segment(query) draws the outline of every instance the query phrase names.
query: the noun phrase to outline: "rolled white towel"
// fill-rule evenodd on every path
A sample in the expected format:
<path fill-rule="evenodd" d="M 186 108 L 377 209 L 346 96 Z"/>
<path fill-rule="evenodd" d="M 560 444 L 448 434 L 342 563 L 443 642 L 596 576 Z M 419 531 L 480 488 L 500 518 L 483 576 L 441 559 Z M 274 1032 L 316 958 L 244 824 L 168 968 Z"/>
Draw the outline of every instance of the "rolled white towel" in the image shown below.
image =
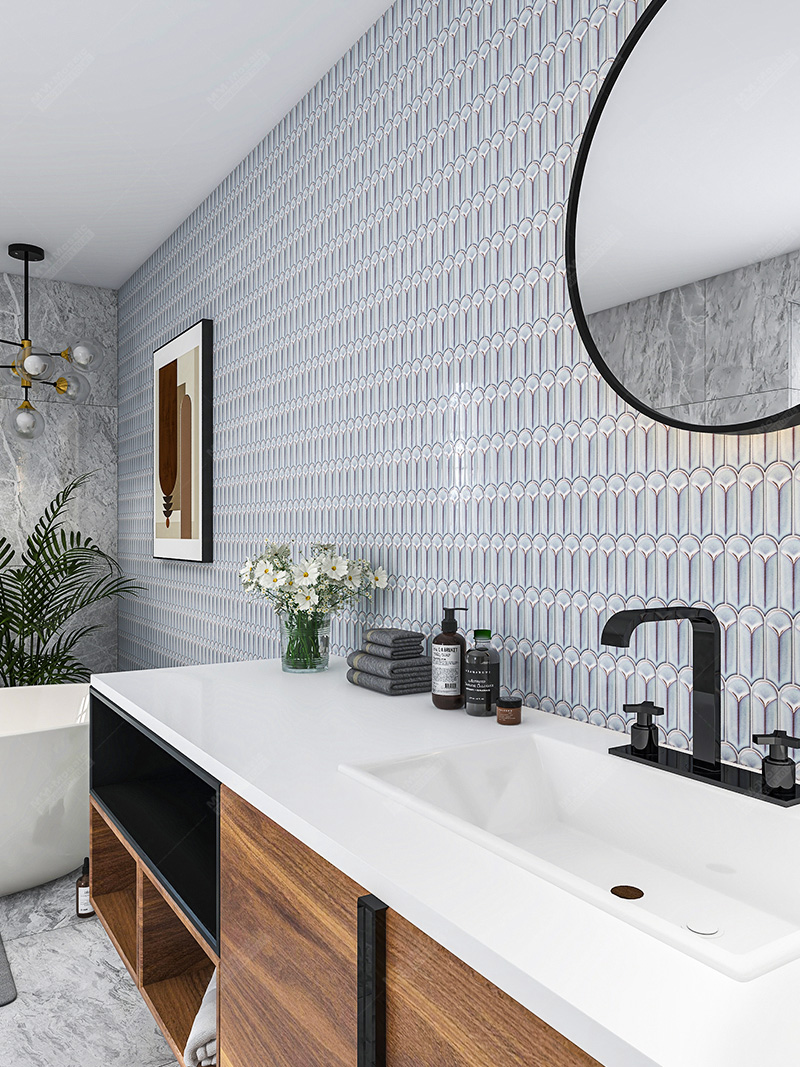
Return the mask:
<path fill-rule="evenodd" d="M 204 1058 L 200 1063 L 200 1067 L 216 1067 L 217 1061 L 216 1055 L 211 1056 L 213 1057 L 208 1058 Z"/>
<path fill-rule="evenodd" d="M 211 1060 L 216 1061 L 216 1040 L 217 1034 L 216 999 L 217 973 L 215 969 L 207 988 L 194 1022 L 189 1036 L 184 1054 L 184 1061 L 188 1067 L 209 1067 L 203 1060 Z M 214 1042 L 214 1050 L 213 1057 L 206 1054 L 207 1045 Z"/>
<path fill-rule="evenodd" d="M 197 1049 L 197 1053 L 196 1053 L 201 1062 L 201 1067 L 208 1067 L 202 1061 L 216 1056 L 217 1048 L 217 1043 L 215 1039 Z"/>

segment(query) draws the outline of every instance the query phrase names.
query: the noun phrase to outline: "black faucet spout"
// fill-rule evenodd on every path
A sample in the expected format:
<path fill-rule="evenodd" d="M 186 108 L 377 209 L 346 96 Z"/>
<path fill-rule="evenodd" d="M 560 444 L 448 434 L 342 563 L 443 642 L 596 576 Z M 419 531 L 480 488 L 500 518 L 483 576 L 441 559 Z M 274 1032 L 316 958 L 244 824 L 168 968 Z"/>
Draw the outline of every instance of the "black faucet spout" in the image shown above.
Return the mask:
<path fill-rule="evenodd" d="M 692 624 L 693 638 L 693 689 L 692 700 L 693 722 L 693 766 L 702 773 L 718 774 L 720 769 L 721 722 L 721 634 L 719 622 L 713 612 L 707 609 L 684 606 L 666 606 L 653 608 L 623 610 L 615 614 L 606 622 L 601 638 L 603 644 L 618 647 L 628 647 L 634 631 L 642 623 L 678 620 L 687 620 Z"/>

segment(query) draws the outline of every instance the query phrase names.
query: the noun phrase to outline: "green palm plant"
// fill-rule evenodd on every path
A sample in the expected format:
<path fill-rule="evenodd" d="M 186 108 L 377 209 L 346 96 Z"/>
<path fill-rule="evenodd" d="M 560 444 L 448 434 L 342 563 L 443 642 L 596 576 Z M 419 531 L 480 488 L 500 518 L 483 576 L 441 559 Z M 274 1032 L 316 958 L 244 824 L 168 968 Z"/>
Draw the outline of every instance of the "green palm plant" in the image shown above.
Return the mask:
<path fill-rule="evenodd" d="M 83 624 L 68 627 L 70 620 L 85 608 L 101 601 L 135 595 L 140 587 L 123 576 L 116 561 L 81 533 L 63 529 L 66 508 L 76 491 L 92 475 L 88 474 L 75 479 L 52 500 L 28 537 L 18 566 L 11 566 L 16 554 L 6 537 L 0 537 L 0 681 L 4 687 L 87 681 L 91 673 L 75 655 L 76 646 L 84 638 L 99 629 L 99 625 Z"/>

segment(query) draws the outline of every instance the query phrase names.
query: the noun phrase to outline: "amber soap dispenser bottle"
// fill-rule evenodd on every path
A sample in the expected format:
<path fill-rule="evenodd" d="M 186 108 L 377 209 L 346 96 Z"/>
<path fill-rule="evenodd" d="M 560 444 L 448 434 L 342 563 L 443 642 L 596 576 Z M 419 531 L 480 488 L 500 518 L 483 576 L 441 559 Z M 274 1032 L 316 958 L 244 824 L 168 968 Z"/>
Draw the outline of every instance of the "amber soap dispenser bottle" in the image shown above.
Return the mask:
<path fill-rule="evenodd" d="M 82 872 L 78 878 L 76 884 L 76 912 L 79 917 L 89 917 L 95 914 L 90 901 L 89 857 L 84 860 Z"/>
<path fill-rule="evenodd" d="M 433 639 L 431 648 L 432 658 L 432 702 L 438 709 L 451 710 L 463 708 L 465 701 L 465 686 L 464 669 L 466 649 L 466 639 L 458 632 L 455 611 L 466 611 L 467 608 L 445 607 L 440 633 Z"/>

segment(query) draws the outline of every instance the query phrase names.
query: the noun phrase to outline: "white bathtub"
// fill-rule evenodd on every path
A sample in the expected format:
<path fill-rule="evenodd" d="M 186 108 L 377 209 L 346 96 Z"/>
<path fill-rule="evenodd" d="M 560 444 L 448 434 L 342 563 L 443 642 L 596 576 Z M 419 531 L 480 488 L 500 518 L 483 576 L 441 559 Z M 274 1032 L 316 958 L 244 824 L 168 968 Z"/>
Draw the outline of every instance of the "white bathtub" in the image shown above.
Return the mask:
<path fill-rule="evenodd" d="M 88 684 L 0 688 L 0 896 L 37 886 L 78 868 L 88 852 Z"/>

